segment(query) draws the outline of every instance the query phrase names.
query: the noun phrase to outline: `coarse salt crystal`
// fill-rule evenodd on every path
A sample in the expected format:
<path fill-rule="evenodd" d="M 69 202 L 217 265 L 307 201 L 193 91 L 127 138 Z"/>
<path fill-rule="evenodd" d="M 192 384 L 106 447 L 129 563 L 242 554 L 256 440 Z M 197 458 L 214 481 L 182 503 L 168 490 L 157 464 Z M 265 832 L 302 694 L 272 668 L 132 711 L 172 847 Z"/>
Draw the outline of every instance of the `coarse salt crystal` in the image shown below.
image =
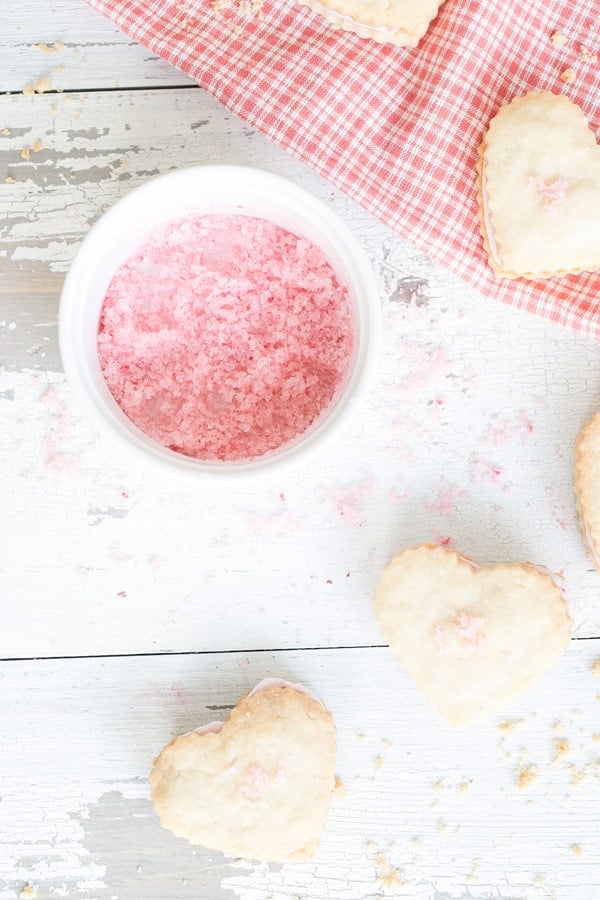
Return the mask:
<path fill-rule="evenodd" d="M 102 305 L 98 337 L 99 361 L 109 389 L 124 412 L 147 435 L 163 445 L 188 456 L 213 461 L 252 460 L 292 443 L 309 429 L 339 395 L 348 379 L 354 347 L 351 307 L 347 293 L 320 248 L 266 220 L 246 216 L 210 215 L 181 219 L 156 228 L 114 275 Z"/>

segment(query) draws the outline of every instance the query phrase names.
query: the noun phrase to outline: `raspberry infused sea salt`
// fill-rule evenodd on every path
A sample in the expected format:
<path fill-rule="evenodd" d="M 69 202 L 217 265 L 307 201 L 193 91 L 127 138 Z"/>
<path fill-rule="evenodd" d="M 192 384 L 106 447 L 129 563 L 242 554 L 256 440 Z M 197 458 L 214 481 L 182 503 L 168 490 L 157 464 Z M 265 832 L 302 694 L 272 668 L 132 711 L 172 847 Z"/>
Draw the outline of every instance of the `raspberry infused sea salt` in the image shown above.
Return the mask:
<path fill-rule="evenodd" d="M 241 461 L 255 459 L 294 442 L 313 425 L 340 394 L 349 376 L 354 347 L 351 307 L 346 287 L 341 285 L 320 248 L 266 220 L 240 215 L 203 215 L 174 221 L 155 229 L 135 253 L 115 272 L 102 306 L 98 336 L 99 362 L 109 389 L 127 417 L 156 442 L 185 455 L 211 461 Z"/>

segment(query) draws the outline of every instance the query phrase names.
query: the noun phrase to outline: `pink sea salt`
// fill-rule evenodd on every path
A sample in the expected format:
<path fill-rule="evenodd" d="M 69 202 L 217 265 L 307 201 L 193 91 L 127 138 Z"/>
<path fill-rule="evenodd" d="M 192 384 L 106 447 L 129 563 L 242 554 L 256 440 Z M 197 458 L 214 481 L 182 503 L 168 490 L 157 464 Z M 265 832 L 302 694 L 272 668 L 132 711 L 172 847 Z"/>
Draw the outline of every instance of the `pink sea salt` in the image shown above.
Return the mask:
<path fill-rule="evenodd" d="M 348 378 L 355 343 L 348 292 L 319 248 L 268 221 L 245 216 L 207 215 L 177 220 L 154 230 L 135 254 L 118 269 L 110 283 L 101 311 L 98 338 L 99 362 L 108 387 L 125 414 L 146 434 L 163 445 L 188 456 L 214 461 L 248 461 L 292 443 L 312 426 L 339 395 Z"/>

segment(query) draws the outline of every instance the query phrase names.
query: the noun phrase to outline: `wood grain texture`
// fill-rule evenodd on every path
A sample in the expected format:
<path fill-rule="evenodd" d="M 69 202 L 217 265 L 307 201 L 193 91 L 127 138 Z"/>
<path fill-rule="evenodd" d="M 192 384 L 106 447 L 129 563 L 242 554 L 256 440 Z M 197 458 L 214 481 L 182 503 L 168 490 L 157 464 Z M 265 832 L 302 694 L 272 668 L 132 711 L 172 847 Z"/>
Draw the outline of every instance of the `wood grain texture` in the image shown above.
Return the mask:
<path fill-rule="evenodd" d="M 42 83 L 46 90 L 82 90 L 193 85 L 193 81 L 130 39 L 83 0 L 49 0 L 41 10 L 39 0 L 22 0 L 18 3 L 2 4 L 2 26 L 0 30 L 0 90 L 19 92 Z"/>
<path fill-rule="evenodd" d="M 389 302 L 384 307 L 385 337 L 379 379 L 368 404 L 336 443 L 304 467 L 254 486 L 192 487 L 162 479 L 125 456 L 91 426 L 59 372 L 0 372 L 1 455 L 0 502 L 5 512 L 0 524 L 4 592 L 13 600 L 2 611 L 1 658 L 129 652 L 381 644 L 373 613 L 373 591 L 383 568 L 398 549 L 418 542 L 443 540 L 482 563 L 530 560 L 562 573 L 579 638 L 599 635 L 598 576 L 587 555 L 577 527 L 572 491 L 570 453 L 578 429 L 593 406 L 595 376 L 584 393 L 579 372 L 582 358 L 594 369 L 596 349 L 570 336 L 553 344 L 551 330 L 495 305 L 481 319 L 480 300 L 448 297 L 448 277 L 441 300 L 435 278 L 429 282 L 433 298 L 426 307 Z M 517 406 L 514 384 L 505 380 L 503 366 L 521 373 Z M 501 351 L 496 344 L 499 331 L 506 338 Z"/>
<path fill-rule="evenodd" d="M 0 382 L 1 446 L 6 463 L 0 476 L 0 497 L 8 514 L 0 525 L 6 550 L 5 584 L 18 605 L 5 611 L 0 653 L 4 657 L 140 651 L 350 645 L 381 642 L 372 618 L 371 599 L 380 571 L 394 552 L 410 543 L 450 538 L 455 546 L 483 562 L 530 559 L 564 573 L 568 597 L 575 607 L 577 636 L 599 634 L 598 577 L 586 555 L 576 526 L 571 483 L 571 450 L 578 429 L 595 408 L 600 376 L 597 346 L 477 296 L 415 251 L 304 166 L 226 113 L 201 90 L 99 94 L 67 98 L 56 116 L 47 118 L 54 98 L 1 98 L 11 129 L 3 161 L 12 183 L 2 187 L 9 202 L 1 252 Z M 193 495 L 141 471 L 93 431 L 60 376 L 56 329 L 58 292 L 65 270 L 87 228 L 109 204 L 149 176 L 182 165 L 216 160 L 256 165 L 287 175 L 331 204 L 351 223 L 374 264 L 381 291 L 385 335 L 378 380 L 369 404 L 344 438 L 309 471 L 297 471 L 257 491 L 232 490 L 225 497 L 204 488 Z M 25 162 L 19 152 L 37 122 L 46 123 L 42 149 Z M 240 598 L 256 615 L 239 617 Z"/>
<path fill-rule="evenodd" d="M 600 796 L 598 729 L 584 713 L 594 705 L 599 682 L 589 671 L 595 656 L 587 642 L 579 642 L 530 694 L 487 723 L 456 732 L 443 724 L 407 681 L 387 650 L 228 654 L 5 664 L 0 672 L 2 694 L 13 698 L 12 708 L 0 707 L 0 771 L 3 778 L 0 808 L 0 899 L 17 898 L 24 882 L 36 886 L 38 898 L 81 897 L 145 900 L 151 898 L 315 898 L 354 900 L 394 895 L 427 900 L 455 898 L 555 898 L 574 900 L 599 896 L 600 847 L 596 809 Z M 191 846 L 162 830 L 151 811 L 146 780 L 154 755 L 175 735 L 227 715 L 230 706 L 267 674 L 302 682 L 322 697 L 334 715 L 338 732 L 338 770 L 347 795 L 334 801 L 320 851 L 312 863 L 269 867 L 236 862 Z M 536 766 L 530 785 L 518 788 L 520 772 Z M 501 729 L 500 722 L 518 723 Z"/>
<path fill-rule="evenodd" d="M 600 654 L 599 580 L 578 533 L 572 496 L 571 449 L 580 426 L 597 408 L 600 385 L 599 347 L 475 295 L 302 165 L 238 120 L 180 74 L 135 45 L 79 0 L 22 1 L 3 8 L 0 35 L 0 92 L 37 86 L 45 92 L 0 98 L 0 647 L 0 900 L 17 900 L 28 884 L 38 899 L 117 900 L 372 900 L 393 895 L 418 900 L 598 900 L 600 896 L 599 770 L 600 760 L 600 682 L 590 671 Z M 385 336 L 378 377 L 369 401 L 343 437 L 305 469 L 246 488 L 188 487 L 158 479 L 96 432 L 71 394 L 61 369 L 55 325 L 63 277 L 87 229 L 114 201 L 150 177 L 180 166 L 214 162 L 247 163 L 290 177 L 332 205 L 355 231 L 372 261 L 380 289 Z M 190 847 L 161 829 L 150 808 L 146 779 L 153 757 L 172 736 L 221 716 L 265 674 L 302 681 L 326 699 L 339 729 L 339 768 L 347 798 L 336 800 L 317 859 L 303 866 L 256 866 Z M 428 540 L 447 542 L 483 563 L 529 559 L 562 573 L 576 631 L 567 655 L 531 693 L 490 722 L 461 732 L 450 731 L 415 691 L 382 643 L 373 615 L 373 592 L 383 566 L 402 546 Z M 519 777 L 531 771 L 531 784 L 519 790 Z"/>

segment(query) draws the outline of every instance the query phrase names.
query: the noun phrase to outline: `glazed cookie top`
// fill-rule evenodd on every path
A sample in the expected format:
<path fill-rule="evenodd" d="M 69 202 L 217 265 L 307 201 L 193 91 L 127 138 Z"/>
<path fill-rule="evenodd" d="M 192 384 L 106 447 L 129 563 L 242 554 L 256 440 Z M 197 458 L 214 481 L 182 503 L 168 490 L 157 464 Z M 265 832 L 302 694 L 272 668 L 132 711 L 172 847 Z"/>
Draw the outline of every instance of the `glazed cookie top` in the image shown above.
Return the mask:
<path fill-rule="evenodd" d="M 564 96 L 542 91 L 517 98 L 501 109 L 491 122 L 481 149 L 479 168 L 479 190 L 484 238 L 491 264 L 496 273 L 508 277 L 543 277 L 600 269 L 600 149 L 581 109 Z"/>

